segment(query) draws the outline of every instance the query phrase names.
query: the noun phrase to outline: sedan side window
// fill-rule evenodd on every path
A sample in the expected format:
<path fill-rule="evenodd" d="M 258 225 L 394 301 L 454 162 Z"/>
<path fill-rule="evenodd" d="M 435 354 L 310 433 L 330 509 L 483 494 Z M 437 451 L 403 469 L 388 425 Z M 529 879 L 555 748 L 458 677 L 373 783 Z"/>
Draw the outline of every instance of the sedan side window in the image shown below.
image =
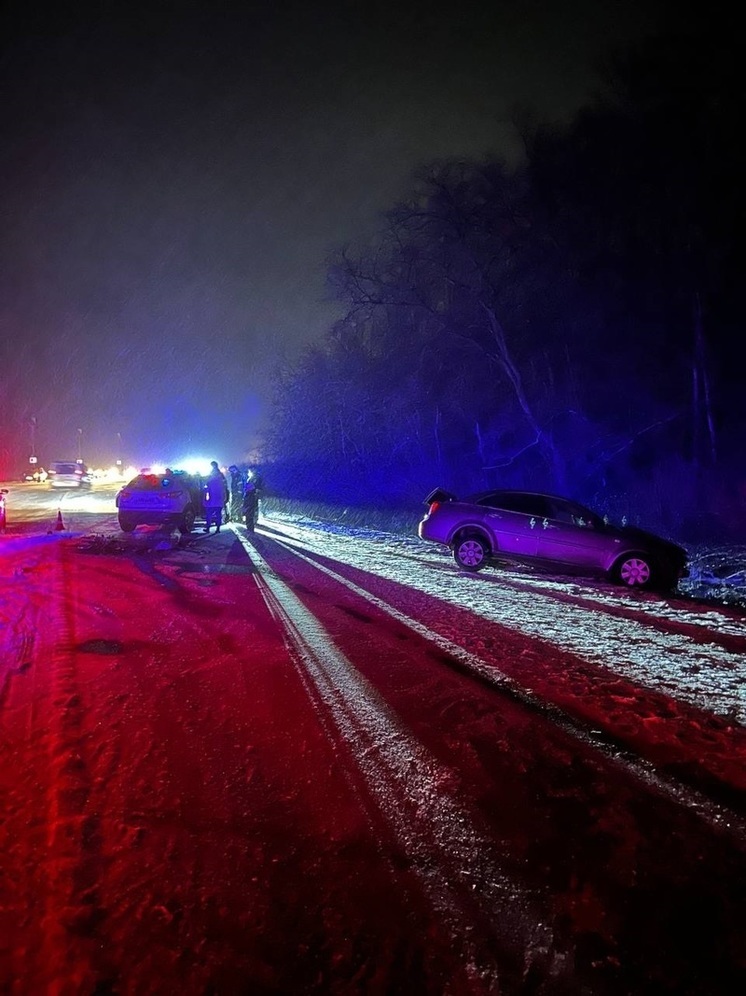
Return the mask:
<path fill-rule="evenodd" d="M 485 496 L 479 503 L 500 510 L 520 513 L 543 519 L 549 513 L 549 506 L 544 496 L 518 493 L 514 494 L 497 494 Z"/>
<path fill-rule="evenodd" d="M 551 507 L 548 501 L 543 496 L 537 495 L 526 495 L 524 498 L 523 506 L 517 510 L 542 520 L 548 517 L 551 512 Z"/>
<path fill-rule="evenodd" d="M 555 502 L 553 502 L 550 511 L 550 517 L 555 521 L 566 524 L 579 525 L 579 523 L 571 508 L 566 505 Z"/>
<path fill-rule="evenodd" d="M 596 524 L 593 514 L 583 507 L 570 502 L 565 502 L 553 501 L 550 515 L 552 519 L 566 524 L 570 524 L 580 528 L 587 528 L 591 529 L 596 528 Z"/>
<path fill-rule="evenodd" d="M 505 496 L 499 494 L 489 494 L 479 498 L 475 504 L 486 507 L 512 511 L 513 510 L 512 496 Z"/>

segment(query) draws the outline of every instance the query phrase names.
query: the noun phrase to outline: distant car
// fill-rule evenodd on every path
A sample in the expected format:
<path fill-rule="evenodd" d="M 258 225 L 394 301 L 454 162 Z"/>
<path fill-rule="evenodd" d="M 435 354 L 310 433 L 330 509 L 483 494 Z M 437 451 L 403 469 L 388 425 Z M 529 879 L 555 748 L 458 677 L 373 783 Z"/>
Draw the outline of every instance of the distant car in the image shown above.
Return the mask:
<path fill-rule="evenodd" d="M 92 478 L 89 470 L 86 465 L 75 461 L 54 461 L 50 466 L 48 477 L 49 483 L 52 488 L 89 488 L 92 484 Z"/>
<path fill-rule="evenodd" d="M 603 575 L 626 587 L 668 590 L 687 574 L 687 552 L 678 545 L 641 529 L 611 525 L 600 516 L 574 501 L 551 495 L 514 491 L 490 491 L 461 498 L 438 488 L 425 499 L 429 509 L 417 527 L 420 538 L 450 547 L 457 565 L 467 571 L 479 571 L 489 563 L 501 560 L 540 563 L 593 575 Z"/>
<path fill-rule="evenodd" d="M 33 471 L 29 470 L 23 472 L 20 477 L 20 482 L 31 483 L 43 483 L 47 481 L 48 475 L 43 467 Z"/>
<path fill-rule="evenodd" d="M 197 517 L 201 512 L 202 506 L 200 478 L 179 470 L 169 471 L 162 473 L 141 473 L 127 483 L 118 493 L 115 500 L 120 528 L 125 532 L 132 532 L 138 525 L 145 524 L 163 525 L 173 524 L 184 534 L 191 532 Z"/>

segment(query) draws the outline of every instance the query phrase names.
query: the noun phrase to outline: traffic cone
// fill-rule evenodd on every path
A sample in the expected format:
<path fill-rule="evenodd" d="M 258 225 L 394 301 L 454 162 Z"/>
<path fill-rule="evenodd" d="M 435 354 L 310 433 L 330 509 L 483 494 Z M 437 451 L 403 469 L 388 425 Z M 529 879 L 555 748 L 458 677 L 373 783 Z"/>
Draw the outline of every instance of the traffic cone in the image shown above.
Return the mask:
<path fill-rule="evenodd" d="M 64 531 L 65 529 L 62 516 L 61 509 L 58 511 L 56 523 L 55 527 L 55 531 Z"/>

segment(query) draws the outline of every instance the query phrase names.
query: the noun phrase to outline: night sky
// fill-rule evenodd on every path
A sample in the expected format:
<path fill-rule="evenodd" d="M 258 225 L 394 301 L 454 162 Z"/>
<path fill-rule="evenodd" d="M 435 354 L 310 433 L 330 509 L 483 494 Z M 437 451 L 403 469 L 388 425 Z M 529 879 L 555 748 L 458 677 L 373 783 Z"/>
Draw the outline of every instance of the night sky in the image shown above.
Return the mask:
<path fill-rule="evenodd" d="M 596 69 L 610 47 L 641 38 L 658 27 L 652 4 L 601 0 L 510 0 L 441 9 L 433 3 L 274 2 L 264 4 L 130 3 L 75 4 L 68 13 L 26 3 L 6 4 L 2 67 L 2 271 L 0 275 L 0 375 L 5 402 L 6 458 L 23 467 L 29 455 L 29 419 L 37 415 L 36 450 L 43 462 L 77 455 L 78 440 L 89 462 L 177 460 L 195 452 L 227 462 L 244 459 L 255 442 L 271 366 L 321 338 L 338 311 L 325 297 L 326 257 L 335 246 L 374 237 L 379 215 L 406 192 L 413 169 L 434 157 L 498 155 L 512 161 L 521 152 L 511 120 L 515 108 L 531 108 L 541 120 L 565 120 L 601 85 Z"/>

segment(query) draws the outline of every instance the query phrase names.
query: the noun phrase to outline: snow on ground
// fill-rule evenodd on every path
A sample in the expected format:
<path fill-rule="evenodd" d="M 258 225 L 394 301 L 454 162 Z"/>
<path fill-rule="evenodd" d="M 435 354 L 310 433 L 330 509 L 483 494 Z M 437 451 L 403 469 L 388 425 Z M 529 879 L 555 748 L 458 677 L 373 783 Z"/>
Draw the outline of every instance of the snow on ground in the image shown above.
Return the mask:
<path fill-rule="evenodd" d="M 488 568 L 477 576 L 458 571 L 447 550 L 410 536 L 339 526 L 275 511 L 271 517 L 282 528 L 281 538 L 337 561 L 370 572 L 469 609 L 478 616 L 562 648 L 591 663 L 602 665 L 629 680 L 746 726 L 746 619 L 738 609 L 720 607 L 684 597 L 663 598 L 650 593 L 625 591 L 611 585 L 574 578 L 561 578 L 520 569 Z M 717 577 L 710 567 L 697 567 L 681 591 L 701 589 L 707 576 Z M 732 567 L 741 552 L 733 549 L 726 559 L 722 550 L 710 555 L 710 563 L 721 557 Z M 733 569 L 734 581 L 728 590 L 738 590 L 739 573 Z M 659 628 L 648 624 L 648 620 L 662 622 Z M 497 591 L 493 580 L 499 576 L 501 582 Z M 609 606 L 619 610 L 617 615 L 608 612 Z"/>
<path fill-rule="evenodd" d="M 745 612 L 679 595 L 669 598 L 523 569 L 489 568 L 476 576 L 459 572 L 447 551 L 419 540 L 410 525 L 400 532 L 342 526 L 267 501 L 255 543 L 244 537 L 245 557 L 232 535 L 187 538 L 152 529 L 124 537 L 111 510 L 84 496 L 63 506 L 69 532 L 54 533 L 53 518 L 16 523 L 0 541 L 0 686 L 6 761 L 0 783 L 5 803 L 0 839 L 8 867 L 5 948 L 0 953 L 27 992 L 237 992 L 225 978 L 251 979 L 265 992 L 351 992 L 365 970 L 370 992 L 490 992 L 492 976 L 470 914 L 478 897 L 481 922 L 499 922 L 533 964 L 599 972 L 638 971 L 625 948 L 668 958 L 675 992 L 684 970 L 670 950 L 679 904 L 712 927 L 701 963 L 721 965 L 723 953 L 737 950 L 739 899 L 741 825 L 728 811 L 680 792 L 629 793 L 627 771 L 648 781 L 647 756 L 688 783 L 736 798 L 743 784 Z M 475 654 L 550 705 L 582 697 L 591 734 L 608 727 L 631 752 L 600 754 L 596 742 L 550 726 L 549 745 L 538 735 L 545 718 L 507 697 L 477 709 L 484 687 L 469 682 L 469 702 L 460 719 L 463 671 L 430 666 L 429 650 L 408 670 L 411 647 L 381 616 L 397 618 L 453 657 L 477 634 Z M 367 636 L 336 581 L 369 598 Z M 499 830 L 499 848 L 467 803 L 472 788 Z M 469 986 L 430 983 L 464 972 Z M 622 987 L 587 987 L 579 981 L 574 991 L 620 992 Z M 376 657 L 380 645 L 395 648 L 386 667 Z M 378 677 L 390 698 L 375 694 L 370 675 Z M 406 891 L 390 869 L 406 868 Z M 676 820 L 661 819 L 675 798 Z M 412 964 L 425 982 L 411 986 Z M 715 826 L 714 844 L 701 843 Z"/>
<path fill-rule="evenodd" d="M 680 583 L 680 593 L 665 599 L 650 593 L 625 591 L 609 584 L 547 574 L 524 568 L 491 567 L 476 575 L 458 571 L 447 550 L 410 535 L 322 521 L 269 504 L 261 525 L 274 538 L 458 605 L 483 618 L 560 647 L 591 663 L 599 664 L 639 684 L 746 726 L 746 547 L 704 547 L 693 561 L 690 578 Z M 0 621 L 3 625 L 0 649 L 6 660 L 16 655 L 15 602 L 0 598 Z M 19 555 L 55 540 L 55 535 L 3 536 L 2 549 Z M 24 589 L 33 603 L 33 571 L 24 575 Z M 281 532 L 271 532 L 274 523 Z"/>

